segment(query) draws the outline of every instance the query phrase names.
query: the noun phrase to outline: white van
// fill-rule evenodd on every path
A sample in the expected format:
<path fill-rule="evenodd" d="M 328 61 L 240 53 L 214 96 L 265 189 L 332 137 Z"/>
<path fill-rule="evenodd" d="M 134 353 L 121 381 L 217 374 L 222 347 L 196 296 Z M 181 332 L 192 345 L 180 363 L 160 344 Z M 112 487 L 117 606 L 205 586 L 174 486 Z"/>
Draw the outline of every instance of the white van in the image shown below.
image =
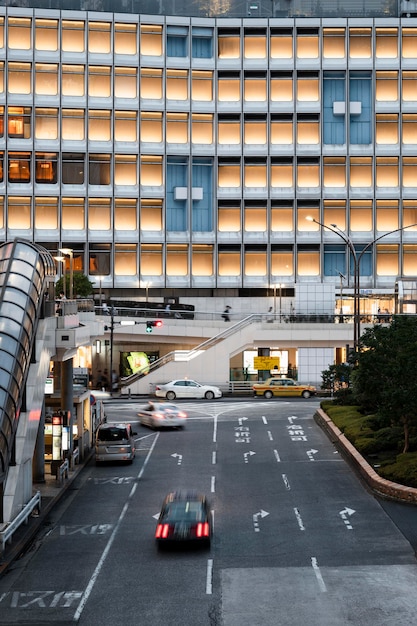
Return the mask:
<path fill-rule="evenodd" d="M 99 426 L 96 434 L 95 451 L 95 457 L 96 463 L 107 461 L 126 461 L 131 463 L 135 457 L 135 443 L 133 438 L 137 433 L 133 432 L 130 424 L 122 423 L 104 423 Z"/>

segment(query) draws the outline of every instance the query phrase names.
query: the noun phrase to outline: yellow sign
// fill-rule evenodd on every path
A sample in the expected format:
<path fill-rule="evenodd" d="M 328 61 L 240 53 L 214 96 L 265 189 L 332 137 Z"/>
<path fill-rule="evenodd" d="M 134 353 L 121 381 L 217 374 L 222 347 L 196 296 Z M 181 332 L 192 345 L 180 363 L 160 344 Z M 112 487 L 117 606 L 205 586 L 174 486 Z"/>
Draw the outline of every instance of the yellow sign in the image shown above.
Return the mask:
<path fill-rule="evenodd" d="M 271 370 L 280 368 L 280 358 L 278 357 L 258 356 L 254 358 L 254 369 L 259 370 Z"/>

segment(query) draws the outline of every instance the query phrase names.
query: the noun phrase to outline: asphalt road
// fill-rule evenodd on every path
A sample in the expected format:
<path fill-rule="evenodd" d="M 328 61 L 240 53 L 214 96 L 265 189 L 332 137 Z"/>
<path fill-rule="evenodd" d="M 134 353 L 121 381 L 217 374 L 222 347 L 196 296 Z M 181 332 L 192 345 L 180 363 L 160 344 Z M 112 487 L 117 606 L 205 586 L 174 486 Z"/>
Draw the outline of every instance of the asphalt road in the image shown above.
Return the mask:
<path fill-rule="evenodd" d="M 327 626 L 358 625 L 398 626 L 415 624 L 417 611 L 417 566 L 412 542 L 417 520 L 417 508 L 380 502 L 368 492 L 312 418 L 319 400 L 249 399 L 238 401 L 180 402 L 190 417 L 185 431 L 154 432 L 135 424 L 137 455 L 133 465 L 89 465 L 80 475 L 59 505 L 54 509 L 32 547 L 0 580 L 0 624 L 52 624 L 170 626 Z M 211 549 L 157 551 L 154 541 L 155 518 L 165 493 L 177 488 L 195 488 L 207 494 L 214 508 L 214 537 Z M 108 420 L 135 421 L 138 402 L 110 403 L 106 409 Z"/>

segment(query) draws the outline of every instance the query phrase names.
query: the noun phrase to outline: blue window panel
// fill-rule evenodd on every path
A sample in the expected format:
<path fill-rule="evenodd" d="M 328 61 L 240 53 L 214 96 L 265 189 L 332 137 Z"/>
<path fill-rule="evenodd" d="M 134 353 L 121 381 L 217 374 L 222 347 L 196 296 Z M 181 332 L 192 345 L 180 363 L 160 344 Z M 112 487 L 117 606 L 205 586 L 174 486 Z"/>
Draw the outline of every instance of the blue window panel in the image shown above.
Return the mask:
<path fill-rule="evenodd" d="M 192 167 L 192 188 L 198 190 L 202 190 L 202 198 L 192 200 L 192 232 L 207 232 L 213 230 L 213 164 L 212 159 L 207 160 L 201 159 L 194 159 Z"/>
<path fill-rule="evenodd" d="M 371 250 L 367 250 L 362 256 L 359 262 L 360 268 L 359 276 L 372 276 L 373 272 L 372 268 L 373 262 L 373 254 Z M 350 272 L 354 275 L 354 262 L 353 257 L 350 253 Z M 358 260 L 362 252 L 363 247 L 354 246 Z"/>
<path fill-rule="evenodd" d="M 346 115 L 334 115 L 333 110 L 333 102 L 346 102 L 345 83 L 345 79 L 333 79 L 325 78 L 323 85 L 323 140 L 324 144 L 338 145 L 342 145 L 346 143 Z"/>
<path fill-rule="evenodd" d="M 213 58 L 213 31 L 211 28 L 197 27 L 192 28 L 192 58 Z"/>
<path fill-rule="evenodd" d="M 366 145 L 371 144 L 372 140 L 372 90 L 371 79 L 367 77 L 359 78 L 350 78 L 350 94 L 349 98 L 351 102 L 361 102 L 361 111 L 360 115 L 354 115 L 350 116 L 350 143 L 355 144 Z"/>
<path fill-rule="evenodd" d="M 167 41 L 166 52 L 168 57 L 183 57 L 183 58 L 187 56 L 187 47 L 188 27 L 176 26 L 167 26 Z"/>
<path fill-rule="evenodd" d="M 324 245 L 324 276 L 339 276 L 346 273 L 345 260 L 345 250 L 344 246 L 340 245 Z"/>
<path fill-rule="evenodd" d="M 187 198 L 188 196 L 188 160 L 179 158 L 177 159 L 170 157 L 167 164 L 166 205 L 166 225 L 167 231 L 187 231 L 187 199 L 176 199 L 176 188 L 187 189 Z"/>

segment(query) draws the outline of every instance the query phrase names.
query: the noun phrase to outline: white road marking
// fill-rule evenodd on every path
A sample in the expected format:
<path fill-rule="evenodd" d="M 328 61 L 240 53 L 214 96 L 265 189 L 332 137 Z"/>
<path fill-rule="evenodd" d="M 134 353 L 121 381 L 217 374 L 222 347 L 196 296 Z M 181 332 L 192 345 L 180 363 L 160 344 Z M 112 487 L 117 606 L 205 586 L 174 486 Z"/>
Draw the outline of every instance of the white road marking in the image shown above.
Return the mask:
<path fill-rule="evenodd" d="M 288 478 L 286 474 L 282 474 L 282 478 L 285 486 L 287 490 L 291 490 L 290 484 Z"/>
<path fill-rule="evenodd" d="M 215 465 L 217 461 L 217 455 L 216 451 L 213 451 L 212 454 L 212 464 Z"/>
<path fill-rule="evenodd" d="M 265 425 L 269 424 L 268 423 L 266 418 L 263 414 L 262 416 L 262 420 Z"/>
<path fill-rule="evenodd" d="M 300 530 L 304 531 L 305 529 L 301 516 L 298 509 L 296 508 L 293 509 L 298 523 Z"/>
<path fill-rule="evenodd" d="M 323 592 L 327 592 L 327 589 L 320 570 L 316 557 L 311 557 L 311 561 L 313 569 L 321 591 Z"/>
<path fill-rule="evenodd" d="M 213 561 L 212 559 L 208 559 L 207 565 L 206 584 L 206 594 L 212 594 L 212 577 L 213 565 Z"/>
<path fill-rule="evenodd" d="M 271 432 L 272 431 L 267 431 L 267 434 L 270 441 L 273 441 L 273 436 Z"/>
<path fill-rule="evenodd" d="M 211 493 L 215 493 L 215 476 L 212 476 L 211 479 Z"/>
<path fill-rule="evenodd" d="M 275 448 L 274 450 L 274 455 L 276 459 L 277 462 L 280 462 L 281 460 L 278 452 Z"/>

